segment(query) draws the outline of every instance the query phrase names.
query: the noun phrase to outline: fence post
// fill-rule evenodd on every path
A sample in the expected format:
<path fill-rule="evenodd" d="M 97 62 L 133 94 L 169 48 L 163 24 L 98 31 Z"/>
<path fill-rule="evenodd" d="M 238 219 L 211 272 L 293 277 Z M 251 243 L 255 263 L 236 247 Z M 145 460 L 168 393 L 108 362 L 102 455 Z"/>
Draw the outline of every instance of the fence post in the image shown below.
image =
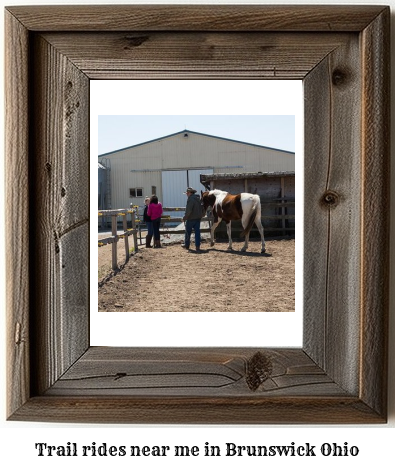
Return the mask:
<path fill-rule="evenodd" d="M 117 215 L 112 215 L 112 234 L 114 238 L 115 236 L 114 240 L 112 244 L 112 269 L 116 271 L 118 267 L 117 262 L 117 242 L 116 238 L 117 234 Z"/>
<path fill-rule="evenodd" d="M 138 251 L 137 231 L 136 228 L 136 220 L 135 213 L 136 215 L 136 210 L 133 210 L 131 215 L 132 223 L 133 234 L 134 244 L 135 253 L 139 252 Z"/>
<path fill-rule="evenodd" d="M 125 247 L 126 263 L 129 259 L 129 237 L 127 231 L 127 215 L 125 212 L 122 217 L 123 219 L 123 225 L 124 239 Z"/>

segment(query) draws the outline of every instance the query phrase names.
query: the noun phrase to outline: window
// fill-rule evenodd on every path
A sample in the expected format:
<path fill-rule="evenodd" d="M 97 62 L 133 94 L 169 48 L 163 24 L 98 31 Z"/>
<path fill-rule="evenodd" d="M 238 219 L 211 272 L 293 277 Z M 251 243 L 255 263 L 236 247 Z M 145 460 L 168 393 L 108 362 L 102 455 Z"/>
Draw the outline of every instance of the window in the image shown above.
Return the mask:
<path fill-rule="evenodd" d="M 136 197 L 143 197 L 143 189 L 141 188 L 130 188 L 130 196 L 131 198 Z"/>
<path fill-rule="evenodd" d="M 152 195 L 156 195 L 156 186 L 152 186 L 152 190 L 151 193 Z"/>

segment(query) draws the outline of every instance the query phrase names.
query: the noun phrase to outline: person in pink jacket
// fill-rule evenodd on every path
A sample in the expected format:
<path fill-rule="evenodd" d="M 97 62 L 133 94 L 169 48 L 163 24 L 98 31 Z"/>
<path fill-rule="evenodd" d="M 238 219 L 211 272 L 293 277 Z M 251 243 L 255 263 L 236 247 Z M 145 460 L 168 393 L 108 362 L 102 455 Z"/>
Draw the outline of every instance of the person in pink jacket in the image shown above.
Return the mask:
<path fill-rule="evenodd" d="M 149 203 L 147 214 L 151 219 L 153 225 L 154 243 L 154 248 L 161 248 L 160 239 L 160 235 L 159 231 L 161 218 L 163 211 L 162 204 L 158 200 L 157 196 L 153 195 L 150 200 L 150 205 Z"/>

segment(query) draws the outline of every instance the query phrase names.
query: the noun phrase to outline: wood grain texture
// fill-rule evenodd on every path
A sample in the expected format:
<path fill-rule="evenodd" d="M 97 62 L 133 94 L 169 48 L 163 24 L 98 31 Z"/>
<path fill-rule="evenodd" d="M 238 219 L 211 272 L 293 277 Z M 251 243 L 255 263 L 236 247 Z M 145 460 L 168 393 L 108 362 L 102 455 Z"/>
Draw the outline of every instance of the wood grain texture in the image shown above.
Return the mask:
<path fill-rule="evenodd" d="M 169 79 L 174 78 L 239 79 L 243 78 L 270 79 L 302 79 L 325 57 L 347 40 L 349 33 L 325 33 L 313 36 L 309 33 L 231 33 L 187 32 L 171 33 L 146 32 L 133 33 L 93 33 L 88 35 L 80 33 L 67 34 L 53 33 L 44 34 L 45 39 L 57 50 L 67 57 L 91 79 L 106 79 L 109 75 L 113 79 L 154 78 Z"/>
<path fill-rule="evenodd" d="M 82 395 L 87 394 L 105 396 L 110 389 L 113 394 L 132 396 L 208 396 L 217 397 L 224 396 L 243 397 L 282 396 L 285 392 L 291 396 L 304 396 L 308 393 L 319 396 L 337 395 L 344 396 L 344 391 L 301 350 L 288 349 L 268 350 L 258 350 L 263 360 L 256 367 L 262 377 L 257 383 L 256 387 L 250 384 L 255 379 L 251 375 L 250 361 L 254 354 L 252 349 L 185 349 L 181 348 L 177 349 L 154 348 L 150 349 L 93 347 L 49 389 L 46 395 Z"/>
<path fill-rule="evenodd" d="M 363 228 L 361 235 L 362 264 L 361 275 L 363 285 L 361 303 L 361 373 L 360 395 L 363 400 L 374 408 L 385 414 L 387 410 L 386 392 L 387 388 L 387 368 L 386 353 L 388 349 L 389 275 L 389 263 L 390 171 L 390 104 L 391 100 L 390 85 L 390 44 L 389 31 L 390 16 L 388 8 L 365 29 L 362 35 L 363 47 L 363 63 L 362 140 L 362 181 L 363 189 L 362 206 Z"/>
<path fill-rule="evenodd" d="M 305 249 L 306 256 L 304 266 L 305 289 L 304 330 L 307 338 L 321 337 L 320 344 L 313 339 L 313 346 L 306 338 L 306 351 L 340 384 L 351 393 L 358 393 L 359 343 L 360 325 L 359 321 L 361 284 L 360 280 L 361 252 L 359 246 L 359 239 L 361 227 L 360 206 L 361 193 L 360 126 L 361 115 L 359 95 L 361 86 L 361 66 L 359 56 L 359 39 L 356 34 L 350 41 L 333 51 L 305 80 L 305 91 L 310 98 L 305 108 L 305 161 L 308 166 L 305 172 Z"/>
<path fill-rule="evenodd" d="M 31 75 L 31 87 L 33 91 L 32 118 L 31 129 L 35 137 L 31 150 L 35 163 L 32 169 L 32 201 L 36 216 L 32 224 L 32 257 L 35 275 L 33 281 L 32 296 L 34 325 L 32 336 L 36 345 L 33 366 L 37 372 L 33 384 L 35 393 L 41 393 L 53 384 L 58 377 L 85 351 L 89 344 L 89 284 L 88 280 L 89 256 L 88 228 L 89 212 L 89 108 L 89 80 L 65 57 L 38 35 L 31 43 L 33 53 L 37 60 Z"/>
<path fill-rule="evenodd" d="M 8 7 L 8 10 L 32 31 L 73 31 L 139 31 L 143 30 L 166 31 L 326 31 L 362 31 L 384 8 L 380 6 L 361 6 L 357 8 L 344 5 L 335 7 L 329 6 L 285 5 L 249 6 L 231 5 L 223 6 L 187 5 L 137 6 L 107 5 L 91 7 L 79 5 L 49 6 Z"/>
<path fill-rule="evenodd" d="M 389 72 L 388 65 L 389 9 L 385 7 L 284 7 L 153 7 L 12 7 L 6 12 L 7 26 L 7 143 L 7 217 L 14 227 L 29 226 L 29 241 L 7 238 L 7 289 L 8 417 L 15 420 L 126 423 L 382 423 L 386 421 L 386 374 L 388 298 L 388 231 L 389 153 Z M 304 345 L 300 350 L 272 349 L 177 349 L 89 348 L 88 162 L 89 80 L 93 78 L 225 78 L 270 79 L 281 69 L 281 78 L 303 78 L 305 89 L 305 183 L 305 280 Z"/>
<path fill-rule="evenodd" d="M 330 212 L 322 207 L 320 200 L 327 188 L 328 164 L 331 146 L 330 128 L 331 114 L 329 63 L 329 57 L 325 57 L 321 62 L 320 66 L 311 71 L 304 81 L 304 90 L 305 96 L 311 96 L 315 98 L 305 100 L 304 111 L 305 122 L 309 123 L 305 128 L 305 160 L 304 183 L 305 201 L 309 209 L 304 211 L 305 241 L 305 250 L 308 250 L 309 256 L 304 258 L 304 313 L 303 317 L 304 327 L 304 334 L 303 343 L 307 353 L 314 359 L 320 367 L 325 368 L 326 348 L 326 330 L 327 318 L 326 314 L 327 306 L 327 249 L 322 250 L 323 245 L 327 248 Z M 310 278 L 316 281 L 312 283 L 305 280 Z"/>
<path fill-rule="evenodd" d="M 196 348 L 192 349 L 144 348 L 123 348 L 93 347 L 52 387 L 40 398 L 31 400 L 14 415 L 11 419 L 58 421 L 117 423 L 246 423 L 345 423 L 382 422 L 381 418 L 358 399 L 347 394 L 300 349 L 262 350 L 261 353 L 269 358 L 272 364 L 271 371 L 254 392 L 247 386 L 246 379 L 253 349 Z"/>
<path fill-rule="evenodd" d="M 29 279 L 29 257 L 24 255 L 29 252 L 29 207 L 28 144 L 29 140 L 28 123 L 28 101 L 29 97 L 28 68 L 28 31 L 9 13 L 5 11 L 5 37 L 6 43 L 5 66 L 5 153 L 6 175 L 5 181 L 6 235 L 6 267 L 7 271 L 6 282 L 7 356 L 7 413 L 12 413 L 22 405 L 30 396 L 29 320 Z"/>
<path fill-rule="evenodd" d="M 223 397 L 170 397 L 166 399 L 155 397 L 150 398 L 114 397 L 110 396 L 98 398 L 89 395 L 82 397 L 72 396 L 61 397 L 33 397 L 12 416 L 13 420 L 54 422 L 99 423 L 135 423 L 156 424 L 160 423 L 179 424 L 306 424 L 382 424 L 383 420 L 357 397 L 275 397 L 266 399 Z"/>

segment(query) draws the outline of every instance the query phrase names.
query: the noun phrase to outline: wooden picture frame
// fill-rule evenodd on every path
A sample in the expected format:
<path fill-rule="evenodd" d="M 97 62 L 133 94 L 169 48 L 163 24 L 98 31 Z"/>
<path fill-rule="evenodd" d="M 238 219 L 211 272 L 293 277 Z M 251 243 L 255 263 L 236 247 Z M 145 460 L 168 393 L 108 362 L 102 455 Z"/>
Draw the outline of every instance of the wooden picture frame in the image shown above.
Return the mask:
<path fill-rule="evenodd" d="M 389 7 L 377 6 L 122 6 L 70 6 L 10 7 L 6 8 L 6 199 L 7 237 L 7 415 L 9 420 L 108 423 L 274 423 L 278 424 L 349 423 L 385 423 L 387 418 L 387 344 L 389 249 Z M 303 79 L 305 100 L 304 307 L 304 344 L 301 349 L 212 348 L 129 348 L 89 347 L 89 83 L 92 79 Z"/>

